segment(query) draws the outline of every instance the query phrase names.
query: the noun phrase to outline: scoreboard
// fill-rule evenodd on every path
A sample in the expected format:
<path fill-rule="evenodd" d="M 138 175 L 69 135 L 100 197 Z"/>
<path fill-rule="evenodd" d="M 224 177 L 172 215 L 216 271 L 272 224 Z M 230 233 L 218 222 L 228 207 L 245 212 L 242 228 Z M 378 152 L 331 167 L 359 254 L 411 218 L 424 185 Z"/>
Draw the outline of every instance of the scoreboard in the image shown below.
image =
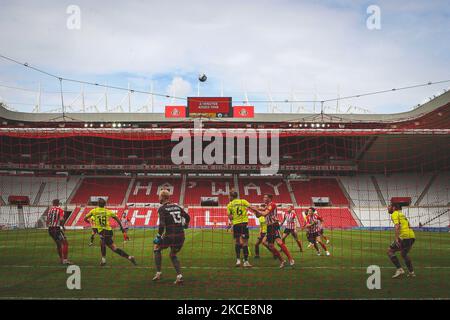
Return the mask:
<path fill-rule="evenodd" d="M 165 118 L 172 118 L 227 118 L 231 117 L 238 118 L 254 118 L 254 107 L 248 105 L 232 106 L 232 97 L 187 97 L 187 106 L 165 106 Z"/>
<path fill-rule="evenodd" d="M 232 101 L 232 97 L 187 97 L 187 105 L 186 116 L 189 117 L 231 117 L 233 116 Z"/>

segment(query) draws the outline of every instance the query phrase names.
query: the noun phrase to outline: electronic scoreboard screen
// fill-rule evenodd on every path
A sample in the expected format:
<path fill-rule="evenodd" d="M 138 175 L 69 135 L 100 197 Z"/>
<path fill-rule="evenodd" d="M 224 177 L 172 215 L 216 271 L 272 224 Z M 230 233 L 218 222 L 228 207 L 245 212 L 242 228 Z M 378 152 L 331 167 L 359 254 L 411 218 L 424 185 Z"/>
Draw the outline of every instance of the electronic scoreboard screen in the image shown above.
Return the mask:
<path fill-rule="evenodd" d="M 187 112 L 186 116 L 191 117 L 232 117 L 232 97 L 188 97 L 187 104 Z"/>

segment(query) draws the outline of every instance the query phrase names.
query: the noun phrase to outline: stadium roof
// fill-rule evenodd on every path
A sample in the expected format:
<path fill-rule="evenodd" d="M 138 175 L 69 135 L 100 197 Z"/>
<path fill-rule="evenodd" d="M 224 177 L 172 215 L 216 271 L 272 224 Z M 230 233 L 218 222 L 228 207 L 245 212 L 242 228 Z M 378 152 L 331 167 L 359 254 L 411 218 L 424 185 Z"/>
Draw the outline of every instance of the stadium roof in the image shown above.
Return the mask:
<path fill-rule="evenodd" d="M 257 122 L 261 123 L 268 122 L 311 122 L 324 121 L 334 123 L 355 123 L 353 122 L 381 123 L 385 122 L 392 123 L 416 119 L 439 109 L 447 109 L 450 105 L 450 90 L 443 94 L 420 106 L 411 111 L 391 114 L 332 114 L 280 113 L 256 113 L 254 118 L 249 119 L 235 118 L 225 118 L 215 119 L 212 121 L 229 122 Z M 0 105 L 0 118 L 11 121 L 24 122 L 99 122 L 160 122 L 166 122 L 170 123 L 193 120 L 193 118 L 166 118 L 164 113 L 65 113 L 64 116 L 60 113 L 31 113 L 10 111 Z"/>

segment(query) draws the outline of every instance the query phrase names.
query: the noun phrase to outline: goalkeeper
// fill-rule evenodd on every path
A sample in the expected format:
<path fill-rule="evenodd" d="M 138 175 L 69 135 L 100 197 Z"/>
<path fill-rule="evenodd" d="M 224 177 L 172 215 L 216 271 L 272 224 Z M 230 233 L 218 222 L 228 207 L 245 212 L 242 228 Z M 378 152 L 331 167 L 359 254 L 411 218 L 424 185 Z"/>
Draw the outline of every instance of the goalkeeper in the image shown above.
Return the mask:
<path fill-rule="evenodd" d="M 174 284 L 183 284 L 183 278 L 180 263 L 177 257 L 177 253 L 181 250 L 185 240 L 185 236 L 184 229 L 187 228 L 191 217 L 179 206 L 170 202 L 170 193 L 166 190 L 162 190 L 159 195 L 159 198 L 161 205 L 158 210 L 159 220 L 158 232 L 153 242 L 154 244 L 154 255 L 156 270 L 156 274 L 153 279 L 153 281 L 160 280 L 162 274 L 161 270 L 162 264 L 162 257 L 161 250 L 168 248 L 170 248 L 170 258 L 177 274 Z"/>

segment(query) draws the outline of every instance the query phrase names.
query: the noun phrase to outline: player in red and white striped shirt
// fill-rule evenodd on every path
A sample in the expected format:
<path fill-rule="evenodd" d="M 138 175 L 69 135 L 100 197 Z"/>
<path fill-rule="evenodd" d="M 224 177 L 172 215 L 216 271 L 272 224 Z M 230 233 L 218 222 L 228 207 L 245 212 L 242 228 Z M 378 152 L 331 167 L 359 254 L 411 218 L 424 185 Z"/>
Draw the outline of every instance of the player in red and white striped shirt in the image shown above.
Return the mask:
<path fill-rule="evenodd" d="M 297 220 L 300 224 L 300 220 L 298 218 L 293 205 L 289 205 L 288 210 L 285 214 L 284 217 L 283 221 L 280 225 L 286 224 L 286 226 L 283 233 L 282 239 L 283 243 L 285 243 L 285 239 L 291 234 L 295 240 L 300 250 L 300 252 L 303 252 L 303 248 L 301 242 L 298 237 L 298 234 L 296 230 L 296 224 Z"/>
<path fill-rule="evenodd" d="M 306 223 L 305 227 L 308 229 L 308 233 L 309 241 L 312 242 L 317 252 L 317 255 L 321 255 L 320 250 L 317 245 L 318 242 L 325 251 L 327 256 L 331 255 L 330 254 L 325 245 L 322 241 L 320 235 L 320 216 L 318 216 L 315 212 L 314 208 L 309 208 L 308 210 L 308 214 L 306 217 Z"/>
<path fill-rule="evenodd" d="M 64 212 L 60 205 L 60 200 L 56 199 L 52 201 L 53 206 L 47 211 L 47 220 L 48 232 L 49 234 L 55 242 L 57 247 L 57 250 L 61 263 L 68 265 L 72 263 L 68 259 L 68 242 L 64 233 L 65 230 L 64 225 Z"/>
<path fill-rule="evenodd" d="M 289 261 L 290 266 L 294 266 L 295 262 L 290 253 L 288 249 L 281 239 L 280 232 L 279 234 L 280 225 L 277 216 L 277 206 L 275 202 L 273 202 L 273 195 L 269 194 L 265 194 L 263 198 L 264 203 L 266 206 L 265 208 L 261 208 L 254 210 L 256 217 L 264 216 L 266 220 L 267 226 L 267 239 L 268 245 L 271 251 L 281 262 L 280 268 L 285 267 L 286 261 L 282 257 L 279 251 L 275 248 L 274 243 L 277 242 L 283 252 L 287 257 Z"/>
<path fill-rule="evenodd" d="M 130 220 L 127 216 L 125 212 L 122 217 L 122 224 L 124 232 L 123 233 L 124 241 L 129 241 L 130 239 L 128 235 L 128 231 L 130 223 Z"/>
<path fill-rule="evenodd" d="M 317 210 L 315 210 L 315 212 L 318 217 L 319 222 L 319 226 L 320 230 L 319 229 L 319 234 L 323 240 L 324 239 L 326 242 L 326 244 L 329 244 L 330 241 L 329 238 L 324 235 L 324 221 L 323 217 L 319 214 Z"/>

